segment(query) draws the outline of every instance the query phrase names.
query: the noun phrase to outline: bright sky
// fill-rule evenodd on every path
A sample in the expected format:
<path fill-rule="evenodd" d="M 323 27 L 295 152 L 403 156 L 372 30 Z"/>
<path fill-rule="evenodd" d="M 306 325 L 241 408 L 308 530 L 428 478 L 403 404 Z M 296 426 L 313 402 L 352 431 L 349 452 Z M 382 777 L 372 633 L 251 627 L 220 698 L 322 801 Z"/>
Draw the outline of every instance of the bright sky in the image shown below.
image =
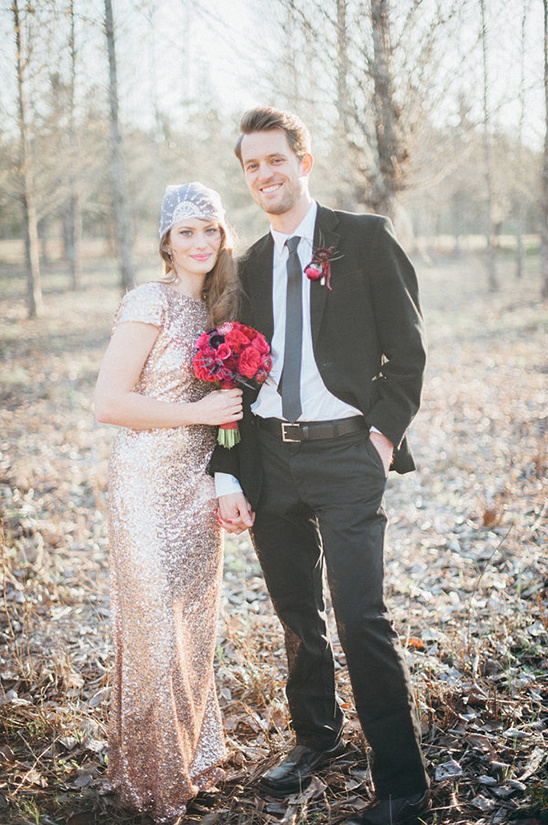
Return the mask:
<path fill-rule="evenodd" d="M 173 2 L 169 0 L 157 0 L 155 15 L 131 13 L 131 26 L 120 23 L 120 62 L 124 65 L 122 77 L 130 96 L 128 103 L 133 112 L 143 111 L 143 94 L 153 95 L 152 84 L 161 108 L 172 114 L 179 110 L 182 99 L 208 100 L 212 98 L 224 109 L 239 111 L 258 103 L 258 94 L 256 88 L 258 55 L 255 48 L 247 42 L 252 28 L 253 4 L 242 0 L 209 0 L 203 3 L 203 8 L 198 14 L 189 2 Z M 147 68 L 148 81 L 143 89 L 140 79 L 143 65 Z M 136 50 L 130 46 L 137 38 L 139 46 Z"/>

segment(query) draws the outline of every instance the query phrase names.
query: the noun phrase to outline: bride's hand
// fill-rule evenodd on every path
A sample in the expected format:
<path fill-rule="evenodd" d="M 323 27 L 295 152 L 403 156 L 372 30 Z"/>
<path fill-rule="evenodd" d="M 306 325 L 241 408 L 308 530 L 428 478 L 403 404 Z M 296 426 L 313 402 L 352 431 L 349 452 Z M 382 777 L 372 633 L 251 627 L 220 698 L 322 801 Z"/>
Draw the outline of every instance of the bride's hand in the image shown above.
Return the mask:
<path fill-rule="evenodd" d="M 235 422 L 242 418 L 242 389 L 217 390 L 209 393 L 199 401 L 192 404 L 193 410 L 193 416 L 196 424 L 218 425 Z"/>

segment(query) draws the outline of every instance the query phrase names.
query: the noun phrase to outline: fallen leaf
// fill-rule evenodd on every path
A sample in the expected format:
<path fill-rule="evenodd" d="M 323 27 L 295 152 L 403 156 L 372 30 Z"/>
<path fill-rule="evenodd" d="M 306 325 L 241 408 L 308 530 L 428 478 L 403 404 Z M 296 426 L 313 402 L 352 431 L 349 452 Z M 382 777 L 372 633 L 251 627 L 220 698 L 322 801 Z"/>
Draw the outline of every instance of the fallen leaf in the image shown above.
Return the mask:
<path fill-rule="evenodd" d="M 443 781 L 447 779 L 454 779 L 462 776 L 463 771 L 459 763 L 454 760 L 449 760 L 435 767 L 435 777 L 436 781 Z"/>
<path fill-rule="evenodd" d="M 496 802 L 482 795 L 479 795 L 471 800 L 471 804 L 476 808 L 485 813 L 493 811 L 496 807 Z"/>

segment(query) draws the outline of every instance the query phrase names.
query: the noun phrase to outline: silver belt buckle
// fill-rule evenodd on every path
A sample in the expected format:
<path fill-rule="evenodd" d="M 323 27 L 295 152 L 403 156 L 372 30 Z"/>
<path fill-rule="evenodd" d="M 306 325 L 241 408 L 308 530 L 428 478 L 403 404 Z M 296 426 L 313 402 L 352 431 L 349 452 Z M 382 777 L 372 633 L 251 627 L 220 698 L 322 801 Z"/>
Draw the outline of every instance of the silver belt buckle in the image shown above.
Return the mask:
<path fill-rule="evenodd" d="M 287 422 L 282 421 L 281 424 L 282 438 L 282 442 L 287 443 L 300 443 L 300 439 L 291 438 L 286 432 L 286 428 L 291 427 L 298 427 L 298 425 Z"/>

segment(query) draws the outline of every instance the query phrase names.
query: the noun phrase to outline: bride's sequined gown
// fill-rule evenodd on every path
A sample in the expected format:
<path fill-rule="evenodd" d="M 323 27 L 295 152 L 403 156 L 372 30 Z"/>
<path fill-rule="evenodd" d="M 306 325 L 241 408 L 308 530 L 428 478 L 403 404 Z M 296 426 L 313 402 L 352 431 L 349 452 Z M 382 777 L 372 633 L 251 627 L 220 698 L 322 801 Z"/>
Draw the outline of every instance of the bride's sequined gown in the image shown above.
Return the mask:
<path fill-rule="evenodd" d="M 111 567 L 111 608 L 115 661 L 109 735 L 109 783 L 125 806 L 146 812 L 158 822 L 169 822 L 185 811 L 187 801 L 199 791 L 209 788 L 223 775 L 218 766 L 224 757 L 222 724 L 215 691 L 213 663 L 222 571 L 222 545 L 215 514 L 214 484 L 205 471 L 216 439 L 215 428 L 206 425 L 142 431 L 121 429 L 114 442 L 109 472 Z M 127 293 L 116 315 L 114 326 L 131 320 L 159 326 L 160 332 L 143 370 L 135 391 L 163 401 L 197 401 L 212 388 L 194 377 L 191 364 L 194 342 L 207 325 L 206 306 L 160 283 L 149 283 Z"/>

